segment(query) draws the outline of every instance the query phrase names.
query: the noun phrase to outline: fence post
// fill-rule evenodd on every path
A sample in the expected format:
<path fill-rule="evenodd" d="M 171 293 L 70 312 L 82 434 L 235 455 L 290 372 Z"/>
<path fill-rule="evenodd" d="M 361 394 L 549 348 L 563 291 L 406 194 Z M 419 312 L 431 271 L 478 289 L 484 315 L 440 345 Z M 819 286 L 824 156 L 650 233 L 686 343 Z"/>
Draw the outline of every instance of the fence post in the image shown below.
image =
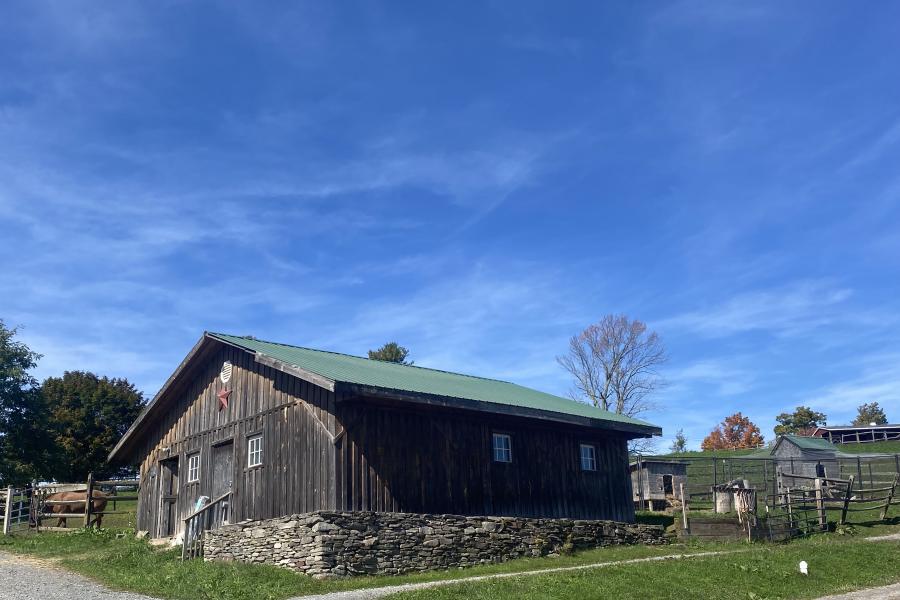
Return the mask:
<path fill-rule="evenodd" d="M 861 464 L 861 460 L 859 456 L 856 457 L 857 467 L 857 474 L 859 482 L 861 488 L 864 484 L 864 480 L 862 475 Z M 860 500 L 864 499 L 864 494 L 860 493 Z"/>
<path fill-rule="evenodd" d="M 851 474 L 849 477 L 841 514 L 840 524 L 845 524 L 846 522 L 849 505 L 851 499 L 852 493 L 852 489 L 854 481 L 854 475 Z"/>
<path fill-rule="evenodd" d="M 718 513 L 717 506 L 715 499 L 716 499 L 716 491 L 718 486 L 717 477 L 717 470 L 716 459 L 714 455 L 712 458 L 713 482 L 713 487 L 711 497 L 713 505 L 713 509 L 714 513 Z"/>
<path fill-rule="evenodd" d="M 685 532 L 688 533 L 689 532 L 688 507 L 685 496 L 684 489 L 684 484 L 683 482 L 679 484 L 680 486 L 680 492 L 682 505 L 683 527 Z"/>
<path fill-rule="evenodd" d="M 5 501 L 5 509 L 3 521 L 3 535 L 9 535 L 12 504 L 13 490 L 12 486 L 7 486 L 7 493 Z"/>
<path fill-rule="evenodd" d="M 819 524 L 821 530 L 826 530 L 827 520 L 825 508 L 825 504 L 822 486 L 822 481 L 819 477 L 814 480 L 815 498 Z"/>
<path fill-rule="evenodd" d="M 91 522 L 92 504 L 93 480 L 93 474 L 91 471 L 88 476 L 86 487 L 86 492 L 84 516 L 84 527 L 86 528 L 90 527 Z"/>
<path fill-rule="evenodd" d="M 900 473 L 896 474 L 892 483 L 891 489 L 888 494 L 885 505 L 881 513 L 880 520 L 884 521 L 890 508 L 896 488 L 900 479 Z"/>
<path fill-rule="evenodd" d="M 788 522 L 790 531 L 793 532 L 794 527 L 794 523 L 792 505 L 791 489 L 788 486 L 786 489 L 786 500 L 788 516 Z"/>

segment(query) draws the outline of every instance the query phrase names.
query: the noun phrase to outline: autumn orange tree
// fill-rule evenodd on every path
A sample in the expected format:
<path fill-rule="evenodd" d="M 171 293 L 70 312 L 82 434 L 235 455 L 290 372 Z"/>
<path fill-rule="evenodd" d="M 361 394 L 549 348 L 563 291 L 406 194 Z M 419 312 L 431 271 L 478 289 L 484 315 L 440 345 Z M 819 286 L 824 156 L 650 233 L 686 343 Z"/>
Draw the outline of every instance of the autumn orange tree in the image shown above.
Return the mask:
<path fill-rule="evenodd" d="M 758 426 L 749 419 L 738 412 L 725 418 L 703 441 L 701 445 L 701 450 L 715 450 L 749 448 L 756 448 L 764 443 L 764 439 Z"/>

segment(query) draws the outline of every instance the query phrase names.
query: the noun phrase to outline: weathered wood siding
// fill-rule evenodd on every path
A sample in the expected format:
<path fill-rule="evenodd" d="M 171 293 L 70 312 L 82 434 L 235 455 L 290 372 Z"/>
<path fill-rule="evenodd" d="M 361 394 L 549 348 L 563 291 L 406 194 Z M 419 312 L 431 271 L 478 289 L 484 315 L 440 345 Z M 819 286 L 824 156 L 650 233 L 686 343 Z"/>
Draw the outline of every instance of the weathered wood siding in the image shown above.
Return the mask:
<path fill-rule="evenodd" d="M 179 520 L 190 513 L 197 497 L 213 493 L 211 458 L 213 445 L 234 441 L 232 522 L 248 518 L 263 519 L 291 513 L 334 508 L 334 393 L 255 362 L 252 354 L 222 343 L 213 342 L 195 357 L 193 369 L 185 372 L 185 384 L 171 391 L 178 396 L 167 412 L 155 421 L 136 452 L 141 462 L 141 487 L 138 511 L 137 526 L 156 535 L 159 521 L 159 460 L 178 456 L 179 468 L 177 515 Z M 264 458 L 262 467 L 247 468 L 247 436 L 263 433 Z M 222 365 L 227 359 L 234 364 L 232 377 L 227 387 L 232 390 L 226 409 L 220 410 L 216 393 L 224 387 L 218 377 Z M 198 450 L 201 456 L 201 475 L 199 482 L 189 483 L 187 457 Z"/>
<path fill-rule="evenodd" d="M 646 500 L 667 500 L 664 490 L 664 475 L 673 475 L 673 495 L 678 498 L 681 483 L 687 485 L 686 465 L 682 464 L 643 461 L 641 470 L 634 468 L 631 472 L 633 495 L 633 501 Z M 640 484 L 643 484 L 643 497 L 640 496 Z"/>
<path fill-rule="evenodd" d="M 521 418 L 404 406 L 386 406 L 374 400 L 362 400 L 338 404 L 338 416 L 347 433 L 338 441 L 336 489 L 339 509 L 482 515 L 511 515 L 531 517 L 559 517 L 634 521 L 626 439 L 613 433 Z M 492 432 L 511 434 L 513 463 L 493 462 Z M 583 442 L 596 446 L 597 471 L 581 471 L 579 446 Z"/>
<path fill-rule="evenodd" d="M 783 440 L 778 445 L 773 454 L 777 468 L 784 473 L 791 473 L 808 477 L 817 477 L 817 464 L 823 464 L 827 477 L 840 478 L 840 469 L 836 456 L 823 453 L 819 456 L 813 457 L 820 453 L 807 453 L 789 441 Z M 788 487 L 796 487 L 801 484 L 811 486 L 810 482 L 803 482 L 799 480 L 790 480 L 785 483 Z"/>
<path fill-rule="evenodd" d="M 178 458 L 176 532 L 200 495 L 214 496 L 222 481 L 213 481 L 212 449 L 233 442 L 233 493 L 230 520 L 261 519 L 317 510 L 363 510 L 538 517 L 559 517 L 632 521 L 634 517 L 625 437 L 614 432 L 538 420 L 360 397 L 345 397 L 255 361 L 252 353 L 213 340 L 200 347 L 167 393 L 167 410 L 153 416 L 133 453 L 141 462 L 141 484 L 137 527 L 160 536 L 160 460 Z M 493 462 L 492 435 L 495 431 L 512 435 L 513 463 Z M 217 375 L 226 359 L 234 364 L 227 409 L 219 410 L 218 392 L 224 387 Z M 247 437 L 263 434 L 263 465 L 248 468 Z M 578 446 L 584 442 L 596 446 L 597 471 L 582 471 Z M 188 457 L 198 451 L 201 458 L 200 481 L 188 482 Z"/>

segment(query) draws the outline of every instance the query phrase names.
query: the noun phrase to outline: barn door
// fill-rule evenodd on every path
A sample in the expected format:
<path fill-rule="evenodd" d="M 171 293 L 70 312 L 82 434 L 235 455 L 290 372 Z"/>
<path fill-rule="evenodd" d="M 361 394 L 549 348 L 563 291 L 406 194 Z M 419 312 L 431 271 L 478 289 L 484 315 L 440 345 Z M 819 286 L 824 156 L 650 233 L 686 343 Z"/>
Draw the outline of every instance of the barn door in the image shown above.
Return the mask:
<path fill-rule="evenodd" d="M 160 507 L 158 527 L 158 537 L 170 537 L 175 535 L 177 527 L 178 511 L 177 513 L 178 493 L 178 457 L 160 461 L 159 493 L 160 501 Z"/>
<path fill-rule="evenodd" d="M 214 446 L 212 449 L 212 487 L 211 499 L 214 500 L 226 493 L 232 490 L 234 471 L 233 467 L 234 463 L 233 441 L 228 442 Z M 233 499 L 229 499 L 227 507 L 223 516 L 223 521 L 228 522 L 230 518 L 230 508 Z"/>

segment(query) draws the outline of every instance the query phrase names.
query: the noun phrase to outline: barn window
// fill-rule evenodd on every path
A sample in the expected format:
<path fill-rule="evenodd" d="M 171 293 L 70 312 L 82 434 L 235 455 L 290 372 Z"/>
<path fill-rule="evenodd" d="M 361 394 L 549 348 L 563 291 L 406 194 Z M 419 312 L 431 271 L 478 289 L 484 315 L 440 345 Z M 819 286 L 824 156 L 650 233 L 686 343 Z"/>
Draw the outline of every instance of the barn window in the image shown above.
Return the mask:
<path fill-rule="evenodd" d="M 512 463 L 511 442 L 511 436 L 507 434 L 495 433 L 493 435 L 493 458 L 495 462 Z"/>
<path fill-rule="evenodd" d="M 248 438 L 248 467 L 253 467 L 261 465 L 263 462 L 262 435 L 258 435 Z"/>
<path fill-rule="evenodd" d="M 200 453 L 196 453 L 188 456 L 188 482 L 194 482 L 199 481 L 200 475 Z"/>
<path fill-rule="evenodd" d="M 586 444 L 580 444 L 580 457 L 581 469 L 584 471 L 597 471 L 596 462 L 596 450 L 594 445 Z"/>

